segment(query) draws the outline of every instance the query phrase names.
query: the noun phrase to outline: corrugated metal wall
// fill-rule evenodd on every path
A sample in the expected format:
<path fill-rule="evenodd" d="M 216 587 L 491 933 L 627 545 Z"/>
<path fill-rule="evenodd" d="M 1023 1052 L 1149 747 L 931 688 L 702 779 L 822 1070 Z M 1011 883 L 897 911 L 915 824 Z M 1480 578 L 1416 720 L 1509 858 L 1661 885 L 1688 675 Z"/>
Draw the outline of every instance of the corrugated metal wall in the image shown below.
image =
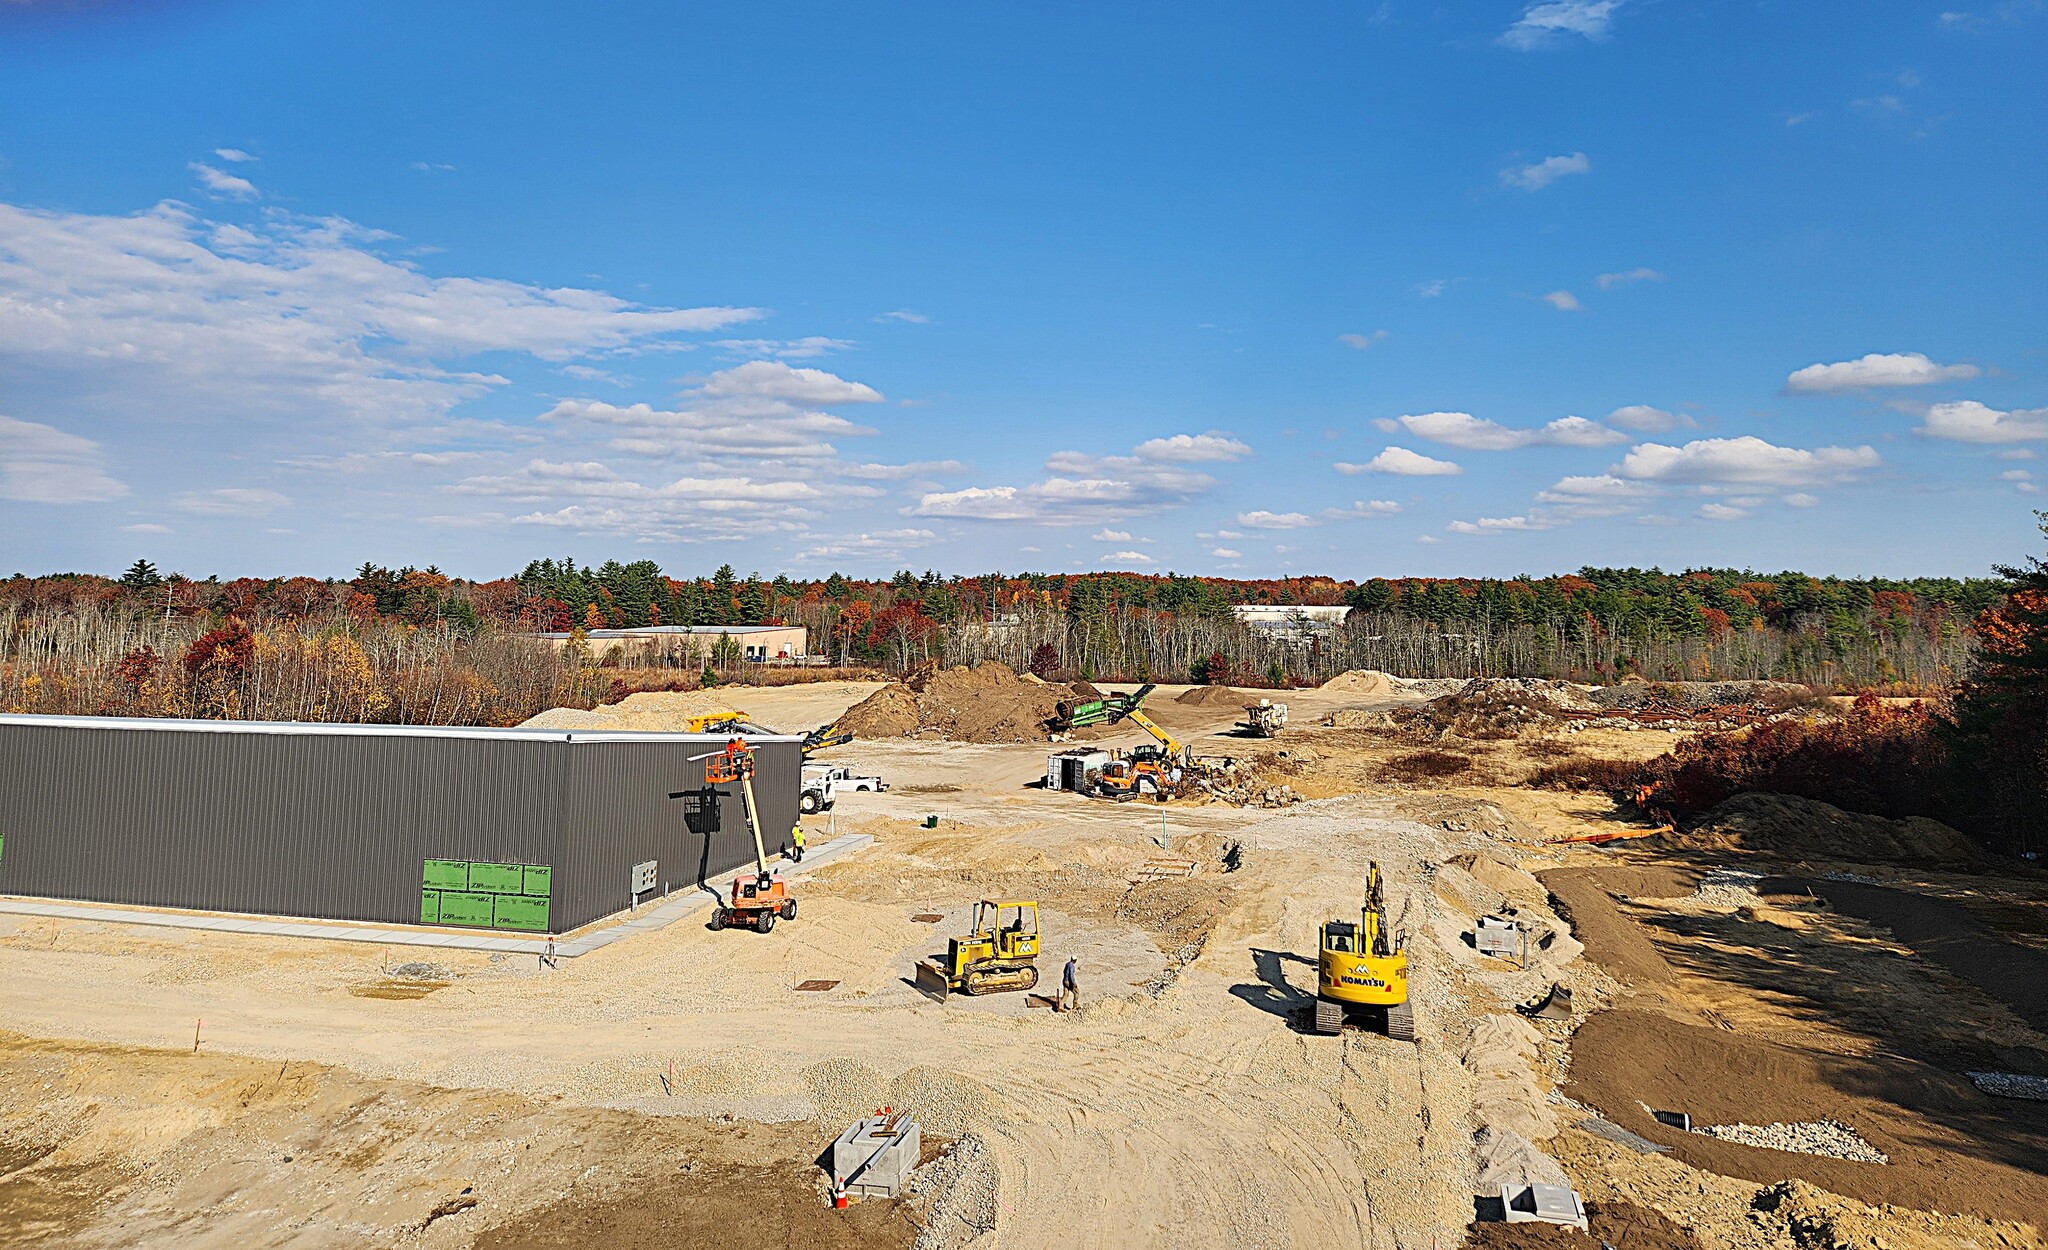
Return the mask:
<path fill-rule="evenodd" d="M 717 811 L 707 833 L 689 833 L 682 802 L 666 795 L 702 785 L 702 764 L 686 757 L 720 748 L 724 738 L 443 732 L 411 733 L 199 728 L 0 716 L 0 892 L 128 904 L 401 923 L 419 920 L 422 863 L 428 858 L 553 865 L 555 869 L 550 929 L 561 932 L 624 907 L 631 864 L 659 858 L 664 878 L 680 882 L 686 862 L 713 875 L 751 859 L 751 843 L 734 800 Z M 794 819 L 801 751 L 793 740 L 758 743 L 759 795 L 773 829 Z"/>

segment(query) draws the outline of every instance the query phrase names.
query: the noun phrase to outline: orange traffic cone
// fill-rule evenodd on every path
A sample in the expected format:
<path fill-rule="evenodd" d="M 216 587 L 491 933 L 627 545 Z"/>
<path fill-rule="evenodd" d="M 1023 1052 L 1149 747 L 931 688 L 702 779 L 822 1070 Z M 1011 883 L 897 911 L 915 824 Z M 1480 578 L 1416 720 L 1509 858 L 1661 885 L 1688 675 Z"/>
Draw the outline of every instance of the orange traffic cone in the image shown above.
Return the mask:
<path fill-rule="evenodd" d="M 836 1179 L 833 1200 L 834 1209 L 844 1210 L 849 1206 L 843 1179 Z"/>

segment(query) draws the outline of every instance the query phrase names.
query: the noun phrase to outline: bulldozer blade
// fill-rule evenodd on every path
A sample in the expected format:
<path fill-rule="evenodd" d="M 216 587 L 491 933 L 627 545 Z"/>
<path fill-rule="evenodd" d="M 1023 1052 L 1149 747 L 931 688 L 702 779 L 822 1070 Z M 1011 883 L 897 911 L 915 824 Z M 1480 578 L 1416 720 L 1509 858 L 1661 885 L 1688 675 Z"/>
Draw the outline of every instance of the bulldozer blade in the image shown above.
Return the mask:
<path fill-rule="evenodd" d="M 951 983 L 943 968 L 929 960 L 918 962 L 915 969 L 915 986 L 922 993 L 940 1003 L 944 1003 L 952 991 Z"/>
<path fill-rule="evenodd" d="M 1572 990 L 1554 983 L 1551 989 L 1542 999 L 1522 1006 L 1519 1010 L 1526 1016 L 1533 1019 L 1554 1020 L 1567 1020 L 1571 1015 Z"/>

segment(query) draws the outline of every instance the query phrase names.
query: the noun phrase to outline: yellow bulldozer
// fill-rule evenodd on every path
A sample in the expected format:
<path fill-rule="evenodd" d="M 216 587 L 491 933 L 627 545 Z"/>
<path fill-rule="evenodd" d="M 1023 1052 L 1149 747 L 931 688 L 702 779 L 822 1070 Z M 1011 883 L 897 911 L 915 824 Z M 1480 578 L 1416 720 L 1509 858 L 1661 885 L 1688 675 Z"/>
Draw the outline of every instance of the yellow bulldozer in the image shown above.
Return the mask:
<path fill-rule="evenodd" d="M 1037 956 L 1041 947 L 1037 901 L 983 901 L 975 903 L 968 935 L 950 938 L 946 952 L 917 963 L 914 982 L 920 991 L 942 1003 L 952 993 L 971 995 L 1032 989 L 1038 982 Z"/>
<path fill-rule="evenodd" d="M 1413 1011 L 1409 996 L 1408 960 L 1399 937 L 1389 935 L 1380 869 L 1376 861 L 1370 864 L 1365 901 L 1357 925 L 1347 920 L 1327 920 L 1319 932 L 1318 991 L 1314 1006 L 1314 1030 L 1320 1034 L 1337 1034 L 1348 1024 L 1383 1031 L 1391 1040 L 1414 1042 Z"/>

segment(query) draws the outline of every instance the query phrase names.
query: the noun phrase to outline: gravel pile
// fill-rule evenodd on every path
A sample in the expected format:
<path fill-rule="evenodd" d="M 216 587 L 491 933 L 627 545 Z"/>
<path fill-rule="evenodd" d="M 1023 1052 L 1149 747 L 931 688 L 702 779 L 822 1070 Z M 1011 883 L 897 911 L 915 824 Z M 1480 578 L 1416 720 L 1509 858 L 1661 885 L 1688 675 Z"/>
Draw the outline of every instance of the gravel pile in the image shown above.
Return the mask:
<path fill-rule="evenodd" d="M 925 1223 L 911 1250 L 956 1250 L 971 1245 L 995 1229 L 997 1216 L 999 1171 L 981 1138 L 971 1133 L 961 1136 L 946 1152 L 914 1171 L 905 1184 L 906 1193 L 913 1198 L 928 1200 Z"/>
<path fill-rule="evenodd" d="M 1761 1126 L 1739 1123 L 1732 1125 L 1696 1126 L 1693 1131 L 1720 1139 L 1760 1148 L 1831 1157 L 1851 1161 L 1886 1164 L 1890 1159 L 1846 1126 L 1830 1120 L 1777 1124 Z"/>
<path fill-rule="evenodd" d="M 1685 901 L 1721 909 L 1732 910 L 1745 906 L 1754 906 L 1762 902 L 1755 888 L 1763 874 L 1736 869 L 1723 868 L 1710 871 L 1703 878 L 1694 893 Z"/>
<path fill-rule="evenodd" d="M 1982 1092 L 2000 1097 L 2048 1102 L 2048 1077 L 1999 1072 L 1973 1071 L 1967 1074 L 1975 1086 Z"/>

